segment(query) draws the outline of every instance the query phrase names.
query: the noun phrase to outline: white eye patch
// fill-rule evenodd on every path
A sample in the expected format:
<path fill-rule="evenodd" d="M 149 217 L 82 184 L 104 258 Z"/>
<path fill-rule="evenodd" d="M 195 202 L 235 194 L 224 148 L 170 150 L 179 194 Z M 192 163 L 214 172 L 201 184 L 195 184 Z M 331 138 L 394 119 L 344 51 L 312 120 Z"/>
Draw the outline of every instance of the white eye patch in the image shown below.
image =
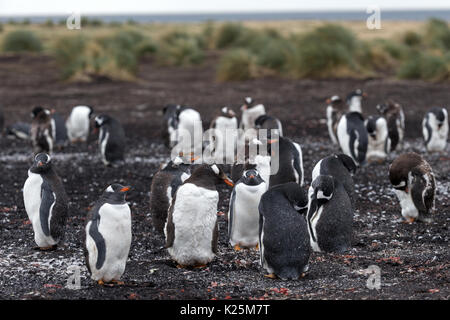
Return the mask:
<path fill-rule="evenodd" d="M 113 186 L 109 186 L 106 190 L 108 192 L 114 192 L 113 188 L 111 187 Z"/>
<path fill-rule="evenodd" d="M 317 199 L 324 199 L 329 200 L 331 199 L 333 194 L 332 193 L 328 196 L 325 195 L 322 190 L 319 190 L 317 194 Z"/>
<path fill-rule="evenodd" d="M 246 97 L 245 100 L 247 104 L 250 104 L 252 102 L 252 98 L 250 97 Z"/>
<path fill-rule="evenodd" d="M 227 113 L 228 112 L 228 108 L 226 107 L 224 107 L 221 109 L 222 113 Z"/>
<path fill-rule="evenodd" d="M 219 175 L 220 171 L 218 167 L 214 164 L 214 165 L 211 166 L 212 169 L 216 175 Z"/>
<path fill-rule="evenodd" d="M 47 158 L 47 162 L 50 162 L 51 158 L 48 154 L 46 154 Z"/>

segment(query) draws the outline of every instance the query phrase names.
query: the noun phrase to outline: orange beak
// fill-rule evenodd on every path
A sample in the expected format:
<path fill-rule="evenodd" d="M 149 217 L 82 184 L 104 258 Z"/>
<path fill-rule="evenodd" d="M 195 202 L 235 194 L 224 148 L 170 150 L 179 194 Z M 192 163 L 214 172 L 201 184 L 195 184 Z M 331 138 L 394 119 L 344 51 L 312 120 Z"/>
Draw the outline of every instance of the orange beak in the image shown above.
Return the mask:
<path fill-rule="evenodd" d="M 249 178 L 252 179 L 256 176 L 253 175 L 250 175 Z"/>
<path fill-rule="evenodd" d="M 270 144 L 278 142 L 278 139 L 272 139 L 268 140 L 268 143 Z"/>
<path fill-rule="evenodd" d="M 41 161 L 39 161 L 38 164 L 39 168 L 41 166 L 43 166 L 43 162 Z"/>
<path fill-rule="evenodd" d="M 366 98 L 368 97 L 367 93 L 364 92 L 362 95 L 365 99 Z"/>
<path fill-rule="evenodd" d="M 331 103 L 331 99 L 327 98 L 329 99 L 326 99 L 326 103 L 330 104 Z"/>
<path fill-rule="evenodd" d="M 228 179 L 224 179 L 224 182 L 231 187 L 234 187 L 234 183 L 230 180 Z"/>
<path fill-rule="evenodd" d="M 130 190 L 130 187 L 129 186 L 125 186 L 127 187 L 122 187 L 124 188 L 120 189 L 120 192 L 126 192 Z"/>
<path fill-rule="evenodd" d="M 195 162 L 196 160 L 200 159 L 200 156 L 195 156 L 197 157 L 192 157 L 191 160 L 191 162 Z"/>

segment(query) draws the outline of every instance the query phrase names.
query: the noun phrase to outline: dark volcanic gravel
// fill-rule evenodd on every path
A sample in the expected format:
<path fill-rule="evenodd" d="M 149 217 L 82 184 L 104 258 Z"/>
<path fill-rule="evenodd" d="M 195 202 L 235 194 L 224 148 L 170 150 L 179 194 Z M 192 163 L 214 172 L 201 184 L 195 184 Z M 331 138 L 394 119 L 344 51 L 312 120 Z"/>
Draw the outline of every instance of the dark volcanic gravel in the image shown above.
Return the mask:
<path fill-rule="evenodd" d="M 204 66 L 184 69 L 155 67 L 151 61 L 143 61 L 136 83 L 104 81 L 94 83 L 60 83 L 53 61 L 47 57 L 23 55 L 0 57 L 0 102 L 3 106 L 6 125 L 19 121 L 28 121 L 31 108 L 37 105 L 54 108 L 66 117 L 76 104 L 91 104 L 97 112 L 107 112 L 123 121 L 127 136 L 126 165 L 120 168 L 105 168 L 101 162 L 95 139 L 89 145 L 71 146 L 53 154 L 53 162 L 64 182 L 70 201 L 70 213 L 64 245 L 53 252 L 34 252 L 34 237 L 24 209 L 22 190 L 31 161 L 31 148 L 29 143 L 2 138 L 0 144 L 0 299 L 307 299 L 450 299 L 449 202 L 450 198 L 449 155 L 450 145 L 442 154 L 427 154 L 422 145 L 420 124 L 426 109 L 436 105 L 447 105 L 450 100 L 450 85 L 380 79 L 354 80 L 295 80 L 268 78 L 236 83 L 217 83 L 214 79 L 214 66 L 217 60 L 213 54 Z M 355 176 L 357 199 L 354 221 L 353 249 L 345 255 L 313 253 L 310 260 L 310 270 L 304 279 L 296 281 L 273 280 L 265 278 L 259 264 L 259 253 L 253 250 L 234 252 L 227 243 L 227 216 L 219 215 L 219 251 L 215 260 L 205 269 L 180 270 L 176 268 L 163 246 L 163 240 L 152 232 L 149 216 L 149 194 L 152 177 L 161 163 L 168 159 L 169 154 L 159 137 L 162 107 L 169 102 L 192 105 L 200 111 L 206 126 L 222 105 L 230 105 L 237 111 L 243 97 L 250 96 L 265 104 L 267 111 L 281 119 L 287 135 L 303 147 L 306 184 L 311 182 L 311 170 L 319 159 L 339 150 L 332 146 L 325 125 L 325 99 L 334 94 L 343 95 L 359 87 L 370 95 L 362 107 L 367 115 L 375 113 L 375 105 L 388 97 L 397 100 L 404 106 L 407 128 L 405 150 L 420 152 L 432 166 L 437 180 L 436 208 L 433 223 L 415 223 L 410 225 L 402 223 L 399 204 L 390 186 L 387 174 L 389 164 L 397 154 L 391 154 L 386 163 L 372 164 L 359 170 Z M 131 207 L 133 223 L 133 242 L 123 279 L 126 285 L 112 288 L 99 286 L 89 278 L 82 251 L 83 230 L 88 209 L 106 187 L 115 181 L 134 186 L 128 198 Z M 379 290 L 366 288 L 368 276 L 365 271 L 372 264 L 381 269 L 381 286 Z M 71 266 L 79 266 L 82 287 L 78 290 L 67 288 L 67 280 L 73 273 Z M 219 212 L 227 212 L 230 188 L 219 185 L 220 197 Z"/>

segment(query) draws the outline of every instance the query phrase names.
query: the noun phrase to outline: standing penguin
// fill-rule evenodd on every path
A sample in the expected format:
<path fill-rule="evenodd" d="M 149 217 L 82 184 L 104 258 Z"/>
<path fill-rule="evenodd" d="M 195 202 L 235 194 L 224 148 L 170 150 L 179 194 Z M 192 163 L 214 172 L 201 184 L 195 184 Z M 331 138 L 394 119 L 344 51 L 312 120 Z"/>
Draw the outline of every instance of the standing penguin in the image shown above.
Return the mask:
<path fill-rule="evenodd" d="M 259 228 L 260 265 L 270 274 L 266 276 L 272 278 L 278 277 L 284 280 L 292 280 L 297 279 L 308 270 L 308 263 L 310 255 L 310 248 L 307 224 L 304 215 L 296 211 L 305 209 L 308 201 L 304 192 L 297 183 L 291 182 L 271 187 L 267 192 L 262 195 L 259 206 L 260 219 Z"/>
<path fill-rule="evenodd" d="M 152 220 L 152 224 L 155 230 L 162 235 L 164 235 L 164 228 L 167 218 L 167 213 L 172 200 L 178 188 L 190 175 L 190 163 L 183 163 L 183 158 L 177 157 L 161 167 L 159 171 L 153 176 L 150 192 L 150 212 Z"/>
<path fill-rule="evenodd" d="M 363 98 L 367 96 L 361 89 L 356 89 L 356 90 L 349 93 L 346 100 L 347 102 L 349 112 L 357 112 L 362 114 L 362 102 Z"/>
<path fill-rule="evenodd" d="M 257 129 L 276 130 L 276 132 L 279 136 L 283 136 L 283 132 L 282 125 L 279 119 L 273 117 L 266 114 L 262 115 L 260 115 L 255 121 L 255 128 Z"/>
<path fill-rule="evenodd" d="M 311 246 L 314 251 L 319 252 L 321 251 L 343 253 L 351 248 L 353 212 L 352 204 L 349 196 L 342 183 L 332 176 L 328 175 L 319 175 L 314 180 L 309 188 L 308 197 L 309 198 L 308 207 L 307 220 Z"/>
<path fill-rule="evenodd" d="M 446 145 L 447 141 L 449 128 L 448 121 L 448 114 L 446 108 L 435 107 L 426 113 L 422 123 L 422 129 L 426 147 L 428 152 L 441 151 L 445 150 Z"/>
<path fill-rule="evenodd" d="M 251 169 L 245 171 L 234 187 L 230 198 L 228 216 L 228 229 L 229 241 L 235 250 L 239 250 L 243 247 L 248 248 L 257 246 L 259 239 L 259 213 L 258 208 L 261 196 L 265 193 L 267 189 L 266 184 L 256 169 Z"/>
<path fill-rule="evenodd" d="M 214 129 L 214 158 L 216 163 L 223 164 L 233 164 L 235 158 L 235 154 L 237 139 L 238 120 L 234 111 L 227 107 L 223 107 L 221 110 L 221 114 L 217 117 L 211 122 L 210 129 Z"/>
<path fill-rule="evenodd" d="M 338 144 L 337 135 L 337 127 L 339 120 L 342 115 L 343 103 L 342 99 L 339 96 L 335 95 L 327 100 L 328 105 L 326 109 L 328 131 L 333 144 Z"/>
<path fill-rule="evenodd" d="M 270 175 L 269 182 L 269 186 L 270 188 L 275 185 L 290 182 L 295 182 L 303 186 L 304 182 L 304 175 L 302 151 L 300 145 L 285 137 L 276 138 L 274 139 L 267 140 L 270 151 L 272 163 L 278 162 L 278 171 L 274 174 Z M 278 148 L 278 155 L 276 151 Z"/>
<path fill-rule="evenodd" d="M 71 143 L 80 142 L 86 142 L 88 138 L 90 129 L 90 120 L 93 114 L 93 108 L 89 106 L 75 106 L 72 110 L 70 115 L 66 122 L 67 134 L 69 139 Z"/>
<path fill-rule="evenodd" d="M 376 106 L 377 110 L 384 116 L 387 122 L 389 139 L 390 141 L 390 150 L 388 151 L 393 151 L 402 146 L 403 142 L 404 135 L 405 129 L 405 116 L 401 105 L 389 99 L 386 103 L 380 104 Z"/>
<path fill-rule="evenodd" d="M 55 112 L 55 110 L 51 110 L 51 121 L 52 135 L 54 142 L 57 147 L 61 148 L 66 144 L 68 139 L 66 125 L 64 119 L 59 113 Z"/>
<path fill-rule="evenodd" d="M 61 180 L 53 168 L 50 156 L 45 153 L 40 153 L 35 156 L 33 164 L 28 172 L 28 176 L 23 188 L 23 193 L 25 209 L 33 227 L 35 240 L 36 243 L 41 250 L 55 249 L 58 243 L 62 240 L 68 211 L 68 199 L 63 185 Z"/>
<path fill-rule="evenodd" d="M 312 174 L 312 182 L 320 175 L 327 175 L 332 176 L 341 183 L 349 196 L 351 200 L 353 207 L 355 207 L 355 199 L 354 182 L 352 176 L 356 171 L 357 168 L 352 158 L 344 154 L 337 154 L 329 156 L 322 159 L 317 163 L 313 169 Z"/>
<path fill-rule="evenodd" d="M 125 134 L 122 126 L 119 121 L 112 117 L 108 115 L 103 114 L 95 117 L 95 124 L 96 128 L 100 128 L 99 139 L 99 145 L 103 163 L 107 166 L 117 163 L 124 160 L 125 138 Z"/>
<path fill-rule="evenodd" d="M 32 111 L 31 115 L 32 119 L 31 128 L 31 139 L 33 148 L 33 152 L 35 155 L 41 152 L 52 153 L 54 142 L 52 134 L 51 119 L 51 112 L 47 109 L 37 106 Z"/>
<path fill-rule="evenodd" d="M 85 230 L 85 236 L 84 251 L 87 267 L 92 279 L 101 284 L 112 282 L 119 284 L 124 284 L 118 281 L 124 272 L 131 244 L 132 235 L 131 224 L 131 211 L 125 199 L 127 191 L 131 188 L 116 183 L 111 185 L 105 190 L 100 198 L 95 204 L 89 213 Z"/>
<path fill-rule="evenodd" d="M 217 221 L 217 208 L 219 197 L 216 184 L 223 181 L 232 187 L 234 185 L 231 181 L 217 165 L 202 165 L 195 170 L 192 174 L 178 189 L 173 199 L 168 212 L 168 217 L 165 229 L 166 241 L 166 247 L 172 259 L 178 263 L 179 267 L 192 266 L 203 266 L 212 261 L 217 251 L 218 228 Z"/>
<path fill-rule="evenodd" d="M 391 148 L 390 145 L 390 141 L 388 131 L 388 127 L 387 122 L 385 118 L 380 116 L 369 116 L 365 122 L 365 124 L 368 134 L 367 160 L 370 162 L 381 162 L 385 160 Z"/>
<path fill-rule="evenodd" d="M 434 207 L 435 189 L 435 178 L 430 165 L 417 153 L 411 152 L 400 155 L 394 160 L 390 166 L 389 171 L 389 179 L 399 200 L 402 211 L 402 216 L 410 223 L 417 219 L 420 221 L 431 222 L 431 214 Z"/>
<path fill-rule="evenodd" d="M 245 141 L 241 142 L 243 143 L 246 141 L 250 141 L 257 137 L 255 129 L 255 120 L 260 116 L 266 114 L 264 105 L 260 104 L 255 105 L 254 101 L 251 97 L 247 97 L 244 99 L 244 103 L 241 107 L 241 120 L 239 128 L 243 130 L 243 134 L 241 138 Z"/>
<path fill-rule="evenodd" d="M 338 139 L 342 152 L 351 157 L 358 164 L 363 166 L 366 162 L 366 155 L 368 144 L 368 135 L 367 130 L 364 124 L 364 119 L 359 112 L 349 112 L 340 118 L 337 130 Z"/>

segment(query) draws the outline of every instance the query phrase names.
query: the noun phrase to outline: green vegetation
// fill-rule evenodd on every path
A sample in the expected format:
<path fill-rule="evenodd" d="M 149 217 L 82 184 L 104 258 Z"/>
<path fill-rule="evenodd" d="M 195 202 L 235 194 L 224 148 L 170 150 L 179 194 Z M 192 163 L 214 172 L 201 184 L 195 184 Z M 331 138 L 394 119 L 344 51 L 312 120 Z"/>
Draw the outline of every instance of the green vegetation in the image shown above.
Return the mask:
<path fill-rule="evenodd" d="M 22 21 L 11 21 L 0 26 L 0 38 L 3 52 L 43 52 L 54 55 L 64 79 L 88 80 L 100 76 L 124 80 L 135 80 L 141 58 L 148 55 L 151 62 L 162 66 L 189 67 L 203 63 L 207 56 L 209 60 L 218 57 L 216 78 L 220 81 L 238 81 L 271 75 L 294 78 L 310 78 L 369 77 L 384 76 L 432 81 L 450 81 L 450 29 L 446 21 L 431 19 L 419 28 L 404 28 L 399 32 L 392 32 L 390 37 L 369 37 L 349 24 L 341 23 L 304 23 L 305 28 L 282 28 L 275 24 L 223 23 L 210 21 L 197 25 L 139 24 L 132 20 L 122 23 L 107 23 L 92 17 L 82 17 L 82 30 L 70 32 L 65 26 L 65 20 L 57 21 L 47 20 L 37 28 L 26 19 Z M 24 24 L 28 25 L 26 30 L 21 30 Z"/>
<path fill-rule="evenodd" d="M 2 48 L 4 52 L 40 52 L 42 49 L 42 45 L 41 41 L 32 31 L 24 30 L 17 30 L 7 34 L 3 41 Z"/>

